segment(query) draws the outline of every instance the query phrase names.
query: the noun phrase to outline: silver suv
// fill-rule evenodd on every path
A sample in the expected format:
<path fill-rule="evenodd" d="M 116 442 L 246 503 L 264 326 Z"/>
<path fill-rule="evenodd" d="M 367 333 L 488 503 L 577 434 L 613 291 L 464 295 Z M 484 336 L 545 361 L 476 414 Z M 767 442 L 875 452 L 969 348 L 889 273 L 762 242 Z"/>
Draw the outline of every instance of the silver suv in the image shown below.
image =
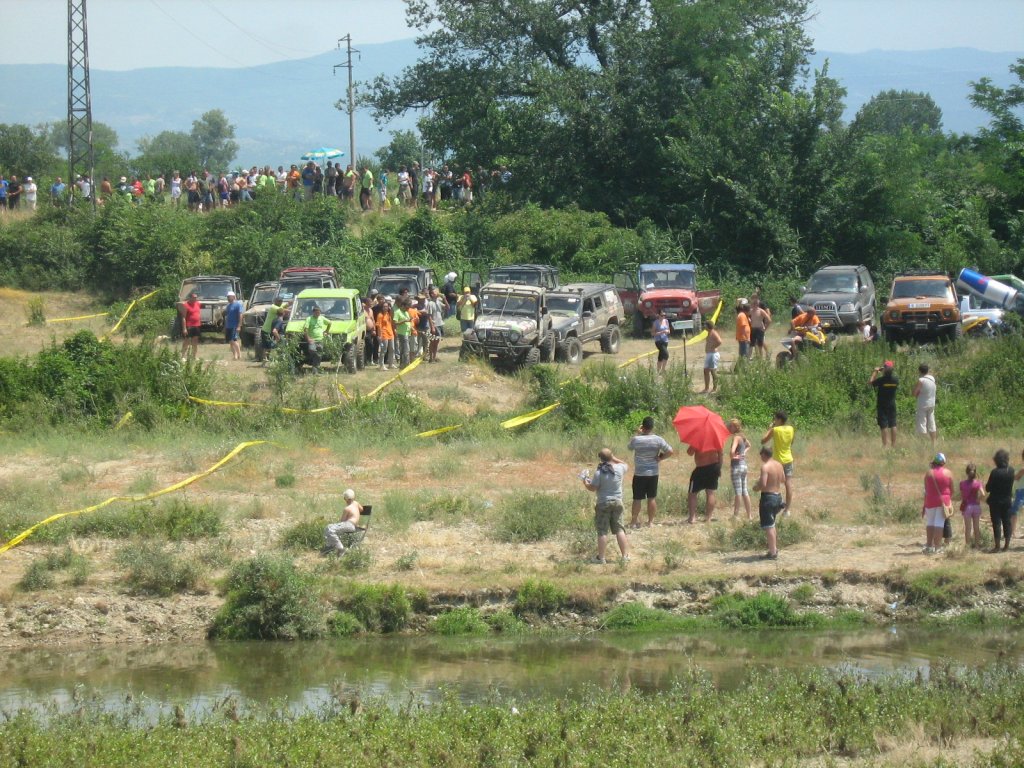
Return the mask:
<path fill-rule="evenodd" d="M 623 319 L 623 307 L 616 288 L 613 284 L 597 283 L 571 283 L 547 294 L 547 306 L 556 340 L 556 360 L 573 364 L 581 363 L 583 354 L 582 345 L 599 340 L 602 352 L 609 354 L 617 353 L 620 341 L 620 325 Z"/>
<path fill-rule="evenodd" d="M 800 305 L 813 308 L 822 322 L 833 328 L 848 328 L 856 325 L 858 321 L 872 322 L 875 317 L 875 288 L 869 271 L 862 265 L 830 265 L 820 269 L 812 275 L 799 300 Z"/>

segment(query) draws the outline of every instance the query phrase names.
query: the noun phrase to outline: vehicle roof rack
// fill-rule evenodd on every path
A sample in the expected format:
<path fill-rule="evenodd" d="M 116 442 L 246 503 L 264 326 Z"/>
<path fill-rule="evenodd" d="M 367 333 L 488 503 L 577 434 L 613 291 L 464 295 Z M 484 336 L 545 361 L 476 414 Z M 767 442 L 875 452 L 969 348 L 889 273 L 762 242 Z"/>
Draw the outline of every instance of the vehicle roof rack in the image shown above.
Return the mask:
<path fill-rule="evenodd" d="M 900 272 L 897 276 L 929 276 L 947 278 L 949 276 L 937 269 L 913 269 Z"/>

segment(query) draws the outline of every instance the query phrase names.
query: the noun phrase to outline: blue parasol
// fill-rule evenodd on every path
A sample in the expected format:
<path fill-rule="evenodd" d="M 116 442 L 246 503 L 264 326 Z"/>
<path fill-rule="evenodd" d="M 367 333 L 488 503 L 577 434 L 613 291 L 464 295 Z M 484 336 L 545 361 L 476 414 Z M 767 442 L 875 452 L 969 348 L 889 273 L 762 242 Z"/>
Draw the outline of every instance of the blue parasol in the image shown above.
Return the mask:
<path fill-rule="evenodd" d="M 344 152 L 335 148 L 322 147 L 309 151 L 301 156 L 301 160 L 325 160 L 345 156 Z"/>

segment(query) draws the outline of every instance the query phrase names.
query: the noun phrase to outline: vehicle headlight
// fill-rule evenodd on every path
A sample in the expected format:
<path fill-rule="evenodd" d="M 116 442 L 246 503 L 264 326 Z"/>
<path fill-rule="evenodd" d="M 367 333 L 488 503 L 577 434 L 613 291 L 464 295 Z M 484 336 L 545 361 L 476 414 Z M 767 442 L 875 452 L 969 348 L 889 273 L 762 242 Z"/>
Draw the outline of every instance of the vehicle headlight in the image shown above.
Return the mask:
<path fill-rule="evenodd" d="M 650 309 L 654 306 L 652 301 L 648 300 L 647 300 L 643 302 L 644 307 Z"/>
<path fill-rule="evenodd" d="M 509 334 L 510 340 L 514 343 L 519 341 L 522 336 L 521 332 L 517 330 L 511 330 Z"/>
<path fill-rule="evenodd" d="M 845 313 L 852 312 L 856 311 L 856 305 L 852 303 L 847 303 L 840 306 L 840 310 L 838 311 Z"/>
<path fill-rule="evenodd" d="M 953 315 L 952 310 L 948 309 L 944 309 L 942 312 L 942 316 L 947 319 L 952 317 Z"/>
<path fill-rule="evenodd" d="M 686 308 L 690 307 L 691 303 L 689 299 L 684 299 L 682 302 L 682 308 Z"/>
<path fill-rule="evenodd" d="M 888 314 L 890 320 L 896 321 L 899 320 L 900 315 L 898 310 L 891 310 Z"/>

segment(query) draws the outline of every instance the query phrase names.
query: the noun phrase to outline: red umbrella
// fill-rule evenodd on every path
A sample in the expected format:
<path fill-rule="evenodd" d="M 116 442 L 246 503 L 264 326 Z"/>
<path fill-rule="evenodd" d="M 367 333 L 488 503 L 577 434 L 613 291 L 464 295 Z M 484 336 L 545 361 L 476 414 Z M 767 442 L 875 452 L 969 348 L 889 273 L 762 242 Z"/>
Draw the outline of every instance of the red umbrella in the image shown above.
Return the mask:
<path fill-rule="evenodd" d="M 722 450 L 730 433 L 721 416 L 703 406 L 682 406 L 672 421 L 681 441 L 689 445 L 697 452 L 717 450 Z"/>

